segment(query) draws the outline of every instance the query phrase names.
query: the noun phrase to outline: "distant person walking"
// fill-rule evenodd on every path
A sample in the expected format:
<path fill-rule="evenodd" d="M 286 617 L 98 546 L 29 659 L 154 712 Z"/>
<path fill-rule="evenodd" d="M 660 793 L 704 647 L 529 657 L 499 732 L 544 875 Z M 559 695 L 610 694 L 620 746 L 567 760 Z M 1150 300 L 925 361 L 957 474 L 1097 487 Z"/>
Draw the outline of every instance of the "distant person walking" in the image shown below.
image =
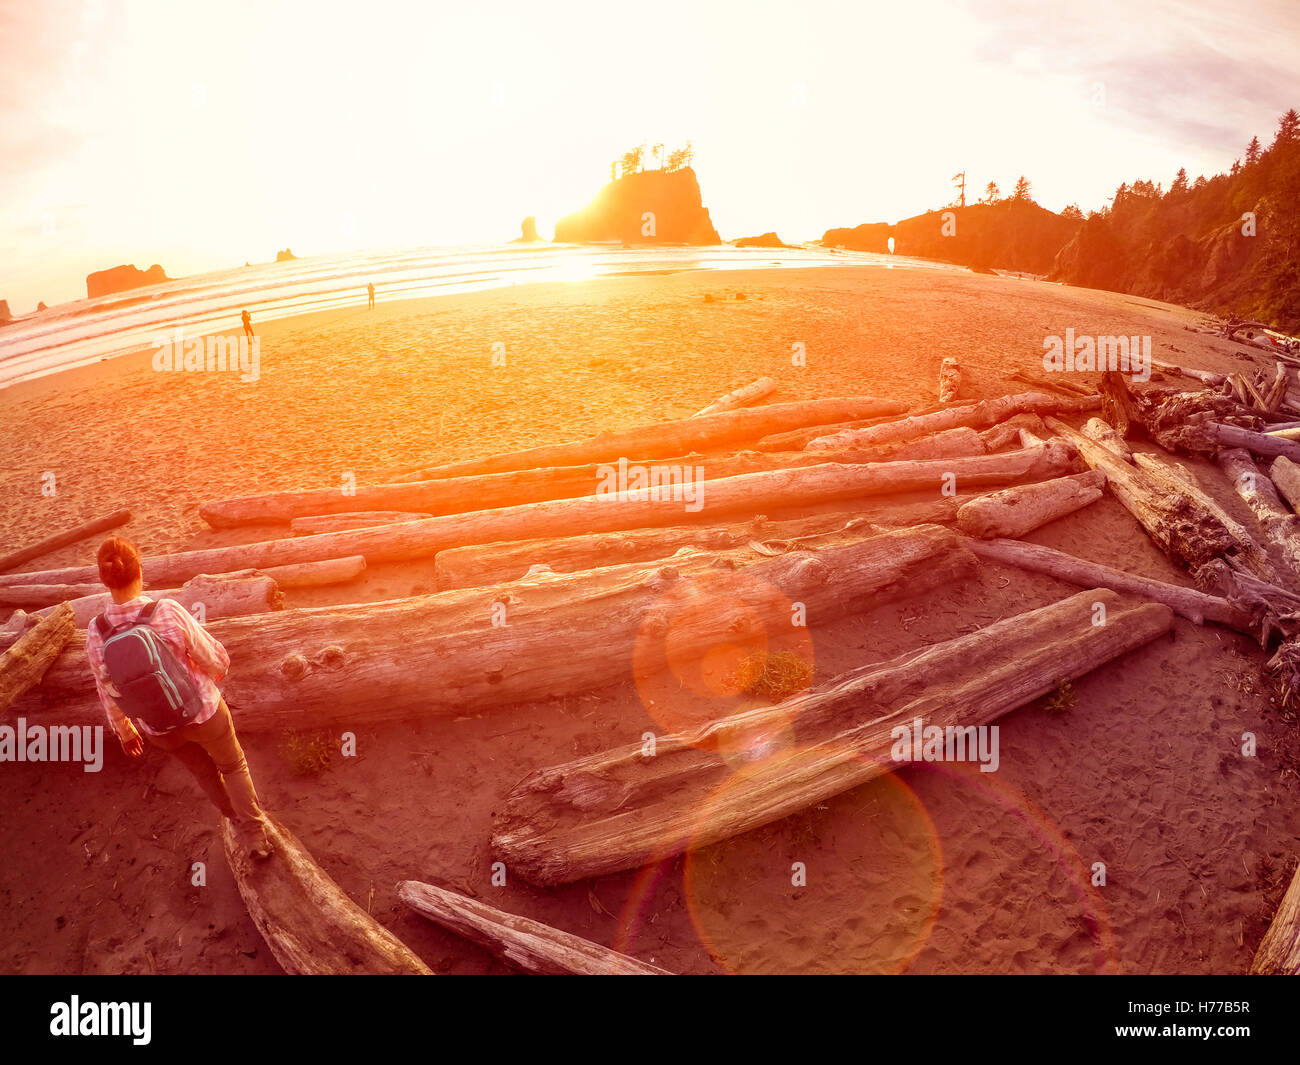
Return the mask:
<path fill-rule="evenodd" d="M 375 288 L 373 283 L 368 283 L 367 287 L 368 295 L 368 309 L 374 308 L 375 304 Z"/>
<path fill-rule="evenodd" d="M 251 317 L 248 311 L 244 309 L 241 314 L 241 321 L 246 336 L 250 341 L 254 336 L 251 321 Z"/>
<path fill-rule="evenodd" d="M 142 732 L 152 745 L 174 754 L 189 770 L 212 803 L 230 820 L 241 846 L 254 858 L 268 858 L 273 847 L 229 709 L 215 682 L 227 675 L 229 655 L 183 606 L 171 599 L 154 600 L 143 594 L 140 556 L 131 542 L 116 536 L 103 542 L 96 556 L 100 578 L 113 599 L 87 627 L 86 650 L 96 687 L 110 726 L 127 756 L 134 758 L 143 755 Z"/>

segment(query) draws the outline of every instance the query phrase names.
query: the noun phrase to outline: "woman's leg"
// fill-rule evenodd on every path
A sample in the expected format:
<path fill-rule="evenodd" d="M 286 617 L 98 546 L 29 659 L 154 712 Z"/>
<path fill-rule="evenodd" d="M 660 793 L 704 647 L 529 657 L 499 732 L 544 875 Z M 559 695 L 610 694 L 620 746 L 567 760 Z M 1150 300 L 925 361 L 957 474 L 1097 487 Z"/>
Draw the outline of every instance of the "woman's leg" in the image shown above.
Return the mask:
<path fill-rule="evenodd" d="M 146 736 L 150 743 L 172 754 L 187 767 L 211 802 L 219 809 L 224 816 L 234 818 L 236 814 L 217 767 L 207 752 L 197 744 L 174 736 Z"/>
<path fill-rule="evenodd" d="M 235 813 L 235 820 L 247 823 L 264 821 L 264 815 L 260 807 L 244 754 L 238 740 L 227 704 L 222 699 L 215 714 L 207 721 L 193 729 L 190 739 L 204 750 L 219 773 L 230 805 Z"/>

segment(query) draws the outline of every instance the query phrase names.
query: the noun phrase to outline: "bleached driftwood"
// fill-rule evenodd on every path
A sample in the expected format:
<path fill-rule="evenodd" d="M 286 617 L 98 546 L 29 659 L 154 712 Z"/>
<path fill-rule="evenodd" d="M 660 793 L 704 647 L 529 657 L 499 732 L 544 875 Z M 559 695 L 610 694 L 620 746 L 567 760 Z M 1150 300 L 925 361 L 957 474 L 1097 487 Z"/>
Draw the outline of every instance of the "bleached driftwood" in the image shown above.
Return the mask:
<path fill-rule="evenodd" d="M 1042 418 L 1033 412 L 1014 416 L 978 434 L 988 452 L 998 451 L 1019 440 L 1021 429 L 1027 429 L 1040 435 L 1046 432 Z"/>
<path fill-rule="evenodd" d="M 704 521 L 719 515 L 764 513 L 776 508 L 914 491 L 933 491 L 937 496 L 954 482 L 960 492 L 973 487 L 1037 481 L 1068 472 L 1070 461 L 1063 448 L 1052 446 L 993 455 L 923 461 L 846 465 L 828 463 L 796 469 L 778 470 L 705 482 L 695 503 L 650 489 L 635 489 L 625 493 L 543 502 L 502 509 L 443 516 L 396 525 L 198 550 L 143 559 L 144 575 L 149 586 L 178 584 L 196 575 L 306 562 L 359 554 L 371 562 L 426 557 L 448 548 L 475 544 L 675 525 L 689 519 Z M 21 583 L 75 583 L 95 579 L 95 567 L 74 568 L 0 576 L 0 586 Z"/>
<path fill-rule="evenodd" d="M 407 471 L 402 479 L 420 480 L 615 461 L 621 456 L 655 457 L 681 455 L 808 426 L 870 418 L 904 411 L 903 404 L 873 397 L 854 397 L 797 401 L 731 411 L 605 433 L 583 441 L 534 448 L 507 454 Z"/>
<path fill-rule="evenodd" d="M 1094 417 L 1087 420 L 1081 430 L 1083 435 L 1110 449 L 1127 461 L 1132 461 L 1132 451 L 1129 445 L 1110 425 L 1099 418 Z"/>
<path fill-rule="evenodd" d="M 1085 473 L 1058 478 L 1025 486 L 1016 486 L 982 496 L 963 505 L 957 512 L 957 528 L 968 535 L 983 538 L 1002 537 L 1017 538 L 1039 527 L 1091 504 L 1102 497 L 1105 483 L 1105 472 L 1091 470 Z"/>
<path fill-rule="evenodd" d="M 718 398 L 697 412 L 693 417 L 700 417 L 752 405 L 763 399 L 777 389 L 778 383 L 774 378 L 762 377 L 748 385 L 736 389 Z"/>
<path fill-rule="evenodd" d="M 1085 588 L 1102 587 L 1121 593 L 1138 595 L 1169 607 L 1177 614 L 1197 624 L 1212 621 L 1259 639 L 1259 625 L 1249 612 L 1233 602 L 1222 597 L 1121 571 L 1043 546 L 1010 539 L 972 540 L 967 546 L 977 557 L 1054 577 Z"/>
<path fill-rule="evenodd" d="M 862 538 L 873 533 L 873 526 L 890 528 L 954 522 L 959 507 L 974 496 L 941 497 L 931 502 L 882 505 L 777 522 L 761 514 L 747 522 L 718 525 L 675 526 L 658 529 L 642 529 L 581 536 L 489 543 L 439 551 L 434 562 L 438 589 L 442 590 L 495 584 L 519 580 L 536 566 L 563 573 L 666 558 L 684 549 L 727 550 L 750 544 L 797 544 L 809 537 L 826 537 L 840 534 Z"/>
<path fill-rule="evenodd" d="M 290 522 L 290 532 L 294 535 L 309 535 L 360 528 L 366 528 L 408 521 L 428 519 L 432 513 L 404 511 L 368 511 L 364 512 L 346 512 L 295 517 Z"/>
<path fill-rule="evenodd" d="M 43 619 L 20 637 L 0 655 L 0 715 L 4 714 L 23 694 L 38 684 L 75 632 L 73 611 L 66 603 L 53 609 L 51 615 Z"/>
<path fill-rule="evenodd" d="M 423 882 L 409 880 L 398 883 L 397 893 L 399 900 L 422 916 L 483 947 L 493 954 L 529 972 L 552 975 L 672 975 L 668 971 L 537 921 L 511 914 L 459 894 Z"/>
<path fill-rule="evenodd" d="M 1194 573 L 1216 558 L 1233 559 L 1240 555 L 1244 563 L 1262 570 L 1261 578 L 1275 584 L 1271 568 L 1264 570 L 1268 557 L 1247 534 L 1241 539 L 1238 530 L 1225 523 L 1221 507 L 1207 505 L 1204 495 L 1183 484 L 1166 479 L 1163 483 L 1149 473 L 1126 462 L 1114 452 L 1054 418 L 1045 418 L 1048 428 L 1075 446 L 1087 465 L 1106 473 L 1108 490 L 1139 522 L 1165 554 L 1184 565 Z"/>
<path fill-rule="evenodd" d="M 1072 398 L 1035 393 L 1023 393 L 914 416 L 897 421 L 881 423 L 864 429 L 845 431 L 814 439 L 806 445 L 806 450 L 836 450 L 848 447 L 866 447 L 899 440 L 906 440 L 961 426 L 980 428 L 988 427 L 1020 413 L 1076 412 L 1098 409 L 1102 403 L 1099 397 L 1084 397 Z"/>
<path fill-rule="evenodd" d="M 274 580 L 266 576 L 232 577 L 228 575 L 200 575 L 193 578 L 180 588 L 147 593 L 154 599 L 169 598 L 181 604 L 186 610 L 193 612 L 196 605 L 202 604 L 203 621 L 258 614 L 280 609 L 284 599 Z M 101 589 L 98 593 L 68 601 L 74 613 L 77 628 L 86 629 L 93 618 L 102 612 L 112 600 L 111 593 Z M 55 607 L 37 612 L 43 616 Z"/>
<path fill-rule="evenodd" d="M 1277 456 L 1270 466 L 1270 478 L 1280 494 L 1284 497 L 1294 513 L 1300 514 L 1300 467 L 1285 456 Z"/>
<path fill-rule="evenodd" d="M 1161 604 L 1126 606 L 1114 592 L 1096 588 L 894 660 L 846 673 L 827 689 L 779 704 L 717 720 L 699 730 L 659 738 L 649 758 L 640 742 L 532 773 L 512 790 L 494 826 L 492 850 L 513 874 L 540 885 L 560 884 L 644 866 L 689 848 L 700 848 L 791 815 L 898 767 L 891 757 L 898 725 L 910 730 L 914 718 L 940 728 L 984 725 L 1170 630 L 1173 613 Z M 1098 602 L 1106 608 L 1107 624 L 1093 623 Z M 778 741 L 791 733 L 799 737 L 794 747 Z"/>
<path fill-rule="evenodd" d="M 1219 466 L 1232 482 L 1234 490 L 1246 503 L 1254 514 L 1267 545 L 1273 547 L 1275 557 L 1281 559 L 1283 570 L 1283 584 L 1294 591 L 1300 592 L 1300 520 L 1281 500 L 1270 478 L 1255 465 L 1247 451 L 1233 448 L 1219 452 Z"/>
<path fill-rule="evenodd" d="M 222 838 L 226 857 L 250 916 L 280 966 L 291 975 L 433 975 L 423 961 L 358 905 L 320 868 L 305 847 L 275 817 L 268 817 L 268 832 L 274 848 L 269 859 L 251 859 L 238 844 L 229 819 L 223 819 Z"/>
<path fill-rule="evenodd" d="M 942 361 L 939 373 L 938 396 L 940 405 L 949 405 L 956 401 L 957 394 L 960 388 L 962 377 L 961 367 L 957 359 L 952 357 L 945 357 Z"/>
<path fill-rule="evenodd" d="M 748 550 L 728 555 L 700 551 L 662 563 L 635 564 L 567 575 L 544 574 L 506 586 L 468 589 L 384 602 L 300 609 L 212 622 L 208 631 L 225 646 L 233 664 L 222 688 L 241 732 L 468 712 L 580 692 L 668 670 L 667 649 L 654 641 L 671 627 L 673 662 L 701 661 L 712 651 L 790 628 L 791 602 L 802 603 L 809 624 L 816 627 L 865 608 L 969 577 L 976 563 L 955 533 L 933 525 L 887 532 L 851 543 L 769 557 Z M 28 717 L 46 716 L 69 722 L 102 719 L 82 645 L 67 648 L 29 699 Z"/>
<path fill-rule="evenodd" d="M 1300 867 L 1298 867 L 1265 935 L 1261 941 L 1254 957 L 1249 971 L 1251 975 L 1300 975 Z"/>
<path fill-rule="evenodd" d="M 0 572 L 10 570 L 30 560 L 96 534 L 124 525 L 130 521 L 131 515 L 129 510 L 120 510 L 109 515 L 87 522 L 23 548 L 9 552 L 0 557 Z"/>

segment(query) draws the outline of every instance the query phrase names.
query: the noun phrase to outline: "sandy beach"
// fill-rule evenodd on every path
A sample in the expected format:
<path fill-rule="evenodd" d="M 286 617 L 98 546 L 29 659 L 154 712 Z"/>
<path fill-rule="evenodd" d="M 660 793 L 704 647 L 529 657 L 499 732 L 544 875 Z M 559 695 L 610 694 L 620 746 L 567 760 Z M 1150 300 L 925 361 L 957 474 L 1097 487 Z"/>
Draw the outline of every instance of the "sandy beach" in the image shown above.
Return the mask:
<path fill-rule="evenodd" d="M 547 890 L 490 880 L 492 820 L 513 785 L 535 769 L 636 739 L 653 723 L 630 680 L 591 694 L 380 726 L 357 720 L 358 753 L 312 776 L 296 773 L 284 738 L 262 733 L 243 740 L 264 805 L 293 830 L 337 883 L 439 973 L 510 972 L 489 954 L 409 913 L 394 896 L 399 880 L 427 879 L 679 972 L 1244 973 L 1285 886 L 1300 827 L 1300 732 L 1265 683 L 1262 651 L 1242 635 L 1177 619 L 1172 633 L 1078 680 L 1071 709 L 1031 705 L 1002 719 L 1001 769 L 916 765 L 772 825 L 647 870 Z M 197 513 L 203 502 L 252 492 L 373 482 L 390 470 L 462 460 L 689 415 L 720 395 L 766 374 L 781 382 L 773 401 L 866 394 L 930 408 L 942 358 L 961 358 L 964 401 L 1028 390 L 1008 372 L 1041 373 L 1045 334 L 1151 334 L 1155 358 L 1223 372 L 1268 364 L 1241 345 L 1194 331 L 1196 312 L 1131 296 L 979 274 L 868 268 L 683 273 L 531 286 L 325 312 L 261 325 L 260 375 L 154 372 L 147 351 L 0 390 L 0 533 L 14 547 L 123 506 L 135 515 L 125 530 L 145 555 L 271 538 L 275 529 L 209 530 Z M 85 775 L 78 765 L 7 765 L 0 777 L 0 971 L 11 973 L 279 973 L 246 911 L 222 854 L 218 825 L 184 768 L 155 751 L 131 763 L 110 740 L 102 773 Z M 962 634 L 1074 593 L 1074 586 L 988 564 L 977 578 L 813 629 L 815 686 L 843 671 Z M 1124 571 L 1191 585 L 1110 495 L 1026 538 Z M 288 608 L 431 593 L 432 562 L 375 565 L 354 585 L 285 593 Z M 1253 520 L 1214 465 L 1184 461 L 1236 519 Z M 96 540 L 42 557 L 40 568 L 93 562 Z M 921 500 L 911 495 L 864 501 L 863 515 Z M 806 863 L 808 887 L 791 886 L 791 863 Z M 1257 736 L 1258 758 L 1240 756 L 1244 732 Z M 206 862 L 207 887 L 191 884 L 193 862 Z"/>

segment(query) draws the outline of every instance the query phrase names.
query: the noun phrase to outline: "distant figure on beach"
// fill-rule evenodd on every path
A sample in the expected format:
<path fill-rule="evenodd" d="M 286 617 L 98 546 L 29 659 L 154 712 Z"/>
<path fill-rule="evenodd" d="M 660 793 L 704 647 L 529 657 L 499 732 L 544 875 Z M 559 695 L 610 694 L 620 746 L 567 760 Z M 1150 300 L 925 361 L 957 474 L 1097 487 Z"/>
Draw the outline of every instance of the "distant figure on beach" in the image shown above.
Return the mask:
<path fill-rule="evenodd" d="M 375 307 L 375 288 L 373 283 L 368 283 L 367 287 L 368 295 L 368 309 Z"/>
<path fill-rule="evenodd" d="M 247 338 L 251 340 L 254 335 L 251 324 L 251 317 L 248 311 L 244 309 L 241 314 L 241 321 Z"/>
<path fill-rule="evenodd" d="M 142 732 L 152 745 L 172 753 L 189 769 L 209 799 L 232 824 L 236 838 L 252 858 L 267 858 L 272 848 L 266 822 L 227 705 L 216 683 L 225 676 L 230 662 L 226 651 L 183 606 L 171 599 L 154 600 L 142 592 L 142 568 L 137 548 L 124 538 L 111 537 L 100 546 L 97 557 L 100 578 L 113 599 L 87 627 L 86 650 L 95 683 L 110 726 L 129 758 L 143 755 Z"/>

